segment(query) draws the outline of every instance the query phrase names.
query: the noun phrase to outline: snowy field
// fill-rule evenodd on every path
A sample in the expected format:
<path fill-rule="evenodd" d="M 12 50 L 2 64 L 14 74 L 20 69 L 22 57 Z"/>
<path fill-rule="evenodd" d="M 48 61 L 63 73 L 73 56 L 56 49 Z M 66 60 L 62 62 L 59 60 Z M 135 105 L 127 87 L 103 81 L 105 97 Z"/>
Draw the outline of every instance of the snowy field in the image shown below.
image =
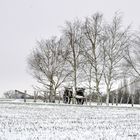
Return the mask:
<path fill-rule="evenodd" d="M 74 105 L 68 106 L 61 105 L 41 104 L 7 103 L 0 102 L 0 140 L 134 140 L 140 140 L 140 108 L 120 107 L 101 107 L 91 106 L 93 107 L 85 106 L 78 106 Z"/>

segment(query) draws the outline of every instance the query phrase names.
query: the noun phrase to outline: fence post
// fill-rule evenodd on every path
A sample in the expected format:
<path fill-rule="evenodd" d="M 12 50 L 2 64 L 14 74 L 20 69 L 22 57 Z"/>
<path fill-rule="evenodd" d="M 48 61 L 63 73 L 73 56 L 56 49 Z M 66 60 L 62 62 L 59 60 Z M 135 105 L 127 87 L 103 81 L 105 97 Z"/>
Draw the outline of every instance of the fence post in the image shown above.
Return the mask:
<path fill-rule="evenodd" d="M 34 91 L 34 102 L 36 102 L 36 91 Z"/>
<path fill-rule="evenodd" d="M 140 103 L 140 92 L 139 94 L 139 105 Z"/>
<path fill-rule="evenodd" d="M 116 106 L 118 106 L 118 90 L 116 93 Z"/>
<path fill-rule="evenodd" d="M 46 92 L 44 90 L 44 102 L 46 102 Z"/>
<path fill-rule="evenodd" d="M 24 96 L 24 102 L 26 102 L 26 97 L 27 91 L 25 89 Z"/>

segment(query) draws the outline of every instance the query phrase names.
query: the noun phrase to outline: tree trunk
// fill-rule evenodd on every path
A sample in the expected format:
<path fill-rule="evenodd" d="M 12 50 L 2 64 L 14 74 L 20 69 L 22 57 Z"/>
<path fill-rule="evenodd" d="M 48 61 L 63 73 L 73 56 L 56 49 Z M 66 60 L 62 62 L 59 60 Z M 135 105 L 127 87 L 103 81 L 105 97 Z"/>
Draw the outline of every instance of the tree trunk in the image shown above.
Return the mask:
<path fill-rule="evenodd" d="M 55 103 L 56 94 L 56 90 L 54 88 L 52 95 L 53 95 L 52 98 L 52 103 Z"/>
<path fill-rule="evenodd" d="M 58 102 L 60 105 L 61 98 L 60 91 L 59 93 L 59 102 Z"/>
<path fill-rule="evenodd" d="M 122 104 L 123 98 L 123 93 L 120 100 L 120 106 Z"/>
<path fill-rule="evenodd" d="M 74 82 L 73 94 L 73 99 L 72 103 L 75 104 L 76 104 L 76 98 L 75 100 L 76 92 L 76 84 Z"/>
<path fill-rule="evenodd" d="M 74 97 L 76 96 L 77 86 L 77 77 L 76 66 L 76 62 L 74 63 L 75 67 L 74 65 L 75 69 L 74 67 L 74 92 L 73 93 Z M 76 102 L 75 97 L 73 100 L 74 104 L 76 104 Z"/>
<path fill-rule="evenodd" d="M 101 103 L 101 99 L 99 93 L 97 95 L 97 105 L 100 105 Z"/>
<path fill-rule="evenodd" d="M 49 102 L 54 103 L 55 101 L 55 96 L 54 98 L 55 90 L 53 88 L 53 79 L 51 79 L 50 84 L 50 91 L 49 98 Z"/>
<path fill-rule="evenodd" d="M 101 101 L 100 105 L 102 105 L 102 95 L 101 97 Z"/>
<path fill-rule="evenodd" d="M 107 88 L 107 94 L 106 101 L 106 105 L 109 106 L 109 98 L 110 92 L 108 86 Z"/>
<path fill-rule="evenodd" d="M 97 105 L 100 105 L 100 102 L 101 98 L 100 100 L 99 87 L 99 83 L 97 79 L 96 82 L 96 88 L 97 100 Z"/>
<path fill-rule="evenodd" d="M 131 99 L 132 107 L 134 106 L 134 95 L 131 95 Z"/>
<path fill-rule="evenodd" d="M 92 94 L 91 96 L 90 94 L 89 105 L 91 105 Z"/>
<path fill-rule="evenodd" d="M 116 106 L 118 106 L 118 92 L 116 95 Z"/>
<path fill-rule="evenodd" d="M 127 104 L 129 104 L 130 99 L 130 95 L 129 93 L 127 100 Z"/>
<path fill-rule="evenodd" d="M 114 105 L 114 92 L 112 95 L 112 105 Z"/>

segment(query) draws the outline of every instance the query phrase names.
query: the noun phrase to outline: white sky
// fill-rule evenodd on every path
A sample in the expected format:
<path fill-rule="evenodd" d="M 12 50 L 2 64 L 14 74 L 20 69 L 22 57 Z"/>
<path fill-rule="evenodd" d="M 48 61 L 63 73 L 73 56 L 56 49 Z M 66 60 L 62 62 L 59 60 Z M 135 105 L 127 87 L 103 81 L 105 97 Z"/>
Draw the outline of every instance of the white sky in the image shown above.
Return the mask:
<path fill-rule="evenodd" d="M 66 20 L 71 20 L 77 17 L 81 18 L 92 15 L 96 12 L 100 12 L 103 13 L 106 19 L 111 19 L 114 13 L 119 10 L 124 13 L 124 23 L 127 25 L 131 23 L 136 27 L 139 27 L 140 23 L 140 0 L 0 0 L 0 94 L 7 90 L 14 89 L 21 89 L 19 90 L 31 89 L 32 85 L 34 85 L 34 81 L 32 77 L 27 73 L 27 62 L 26 60 L 33 47 L 35 46 L 36 40 L 40 40 L 42 38 L 46 39 L 51 36 L 60 34 L 60 26 L 63 26 Z"/>

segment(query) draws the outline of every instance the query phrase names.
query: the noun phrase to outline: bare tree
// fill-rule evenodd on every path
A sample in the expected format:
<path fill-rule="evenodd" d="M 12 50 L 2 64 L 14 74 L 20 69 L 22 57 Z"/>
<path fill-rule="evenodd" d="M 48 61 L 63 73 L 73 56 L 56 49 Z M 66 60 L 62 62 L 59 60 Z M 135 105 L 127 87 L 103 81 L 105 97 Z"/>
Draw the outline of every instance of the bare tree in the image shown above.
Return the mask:
<path fill-rule="evenodd" d="M 100 101 L 100 94 L 99 88 L 103 72 L 104 66 L 102 62 L 103 62 L 103 51 L 102 46 L 104 41 L 102 37 L 103 34 L 102 29 L 103 26 L 102 21 L 102 15 L 98 13 L 97 13 L 92 16 L 93 17 L 87 18 L 83 26 L 84 39 L 84 43 L 82 47 L 84 54 L 85 58 L 90 66 L 91 67 L 86 67 L 89 68 L 89 81 L 91 85 L 91 79 L 95 84 L 95 91 L 98 98 L 98 105 Z"/>
<path fill-rule="evenodd" d="M 72 79 L 74 86 L 74 94 L 76 94 L 77 82 L 79 73 L 80 65 L 80 53 L 81 55 L 80 47 L 79 47 L 81 43 L 82 38 L 81 37 L 82 32 L 81 31 L 81 22 L 78 20 L 77 20 L 73 22 L 68 22 L 67 20 L 65 27 L 63 29 L 63 36 L 65 40 L 66 46 L 65 46 L 67 49 L 67 59 L 66 59 L 68 63 L 70 65 L 69 69 L 70 68 L 72 72 Z"/>
<path fill-rule="evenodd" d="M 126 50 L 129 44 L 129 37 L 128 35 L 129 31 L 129 27 L 125 28 L 127 29 L 122 29 L 121 23 L 121 19 L 122 19 L 120 15 L 116 14 L 115 15 L 111 24 L 106 25 L 104 35 L 104 39 L 105 37 L 106 41 L 104 45 L 104 64 L 105 62 L 104 76 L 106 87 L 107 98 L 106 99 L 106 104 L 109 105 L 109 97 L 112 86 L 114 81 L 118 78 L 119 78 L 121 71 L 121 64 L 123 59 L 126 54 Z"/>
<path fill-rule="evenodd" d="M 46 89 L 50 91 L 49 97 L 49 101 L 52 102 L 54 102 L 55 101 L 56 91 L 60 86 L 66 79 L 69 75 L 66 70 L 66 60 L 63 56 L 67 57 L 66 51 L 64 50 L 62 42 L 64 42 L 60 39 L 61 40 L 57 40 L 55 37 L 48 40 L 43 40 L 39 42 L 37 42 L 37 46 L 33 51 L 28 59 L 28 64 L 33 76 L 37 79 L 37 81 L 43 85 Z"/>
<path fill-rule="evenodd" d="M 15 98 L 19 98 L 18 95 L 17 95 L 15 90 L 11 90 L 4 92 L 5 99 L 6 98 L 10 99 Z"/>
<path fill-rule="evenodd" d="M 140 31 L 135 31 L 132 35 L 131 40 L 131 44 L 128 48 L 127 46 L 127 56 L 126 54 L 125 59 L 126 61 L 124 63 L 124 69 L 127 70 L 127 75 L 128 75 L 130 80 L 131 80 L 128 86 L 130 90 L 129 89 L 129 94 L 128 98 L 127 103 L 129 103 L 131 99 L 132 107 L 134 104 L 135 98 L 134 98 L 137 93 L 136 92 L 136 88 L 135 90 L 136 86 L 138 90 L 139 86 L 140 78 L 140 54 L 139 56 L 140 52 Z"/>

